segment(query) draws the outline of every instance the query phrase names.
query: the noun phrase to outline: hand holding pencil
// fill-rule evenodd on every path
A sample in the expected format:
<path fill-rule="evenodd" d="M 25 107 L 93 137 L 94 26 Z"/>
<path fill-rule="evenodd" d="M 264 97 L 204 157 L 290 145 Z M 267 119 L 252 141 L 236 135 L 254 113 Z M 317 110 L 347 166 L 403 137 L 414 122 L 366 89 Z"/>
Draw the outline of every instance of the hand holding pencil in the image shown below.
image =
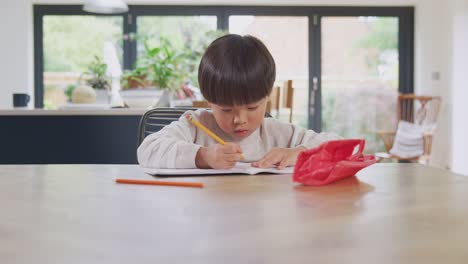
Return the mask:
<path fill-rule="evenodd" d="M 211 131 L 199 122 L 193 119 L 193 117 L 189 115 L 186 115 L 187 120 L 197 127 L 204 131 L 208 135 L 218 142 L 218 144 L 213 145 L 206 147 L 201 147 L 197 153 L 195 162 L 198 168 L 228 169 L 234 167 L 235 163 L 243 159 L 242 151 L 239 145 L 235 143 L 226 142 L 216 135 Z"/>

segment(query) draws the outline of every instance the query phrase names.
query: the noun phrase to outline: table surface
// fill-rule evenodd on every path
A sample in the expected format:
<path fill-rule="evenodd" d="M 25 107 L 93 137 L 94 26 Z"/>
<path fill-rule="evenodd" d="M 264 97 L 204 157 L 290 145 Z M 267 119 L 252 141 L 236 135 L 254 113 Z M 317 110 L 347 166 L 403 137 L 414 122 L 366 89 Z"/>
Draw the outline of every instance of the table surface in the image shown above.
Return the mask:
<path fill-rule="evenodd" d="M 115 184 L 114 178 L 152 179 L 135 165 L 1 165 L 0 171 L 0 263 L 271 263 L 468 263 L 468 178 L 451 172 L 415 164 L 377 164 L 361 171 L 358 175 L 324 187 L 305 187 L 292 182 L 290 175 L 242 175 L 183 177 L 169 179 L 176 181 L 199 181 L 205 184 L 204 189 L 194 188 Z"/>

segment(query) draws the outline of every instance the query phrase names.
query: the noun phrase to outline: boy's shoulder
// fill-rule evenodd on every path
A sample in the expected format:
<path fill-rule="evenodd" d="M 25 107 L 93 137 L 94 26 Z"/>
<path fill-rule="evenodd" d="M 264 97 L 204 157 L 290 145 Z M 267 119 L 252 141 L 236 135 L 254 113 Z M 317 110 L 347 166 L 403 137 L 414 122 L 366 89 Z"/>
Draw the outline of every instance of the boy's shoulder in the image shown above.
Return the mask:
<path fill-rule="evenodd" d="M 289 135 L 294 132 L 296 128 L 293 124 L 289 123 L 273 118 L 269 118 L 265 117 L 262 126 L 263 127 L 263 131 L 271 135 Z"/>
<path fill-rule="evenodd" d="M 213 115 L 213 114 L 209 109 L 201 108 L 199 109 L 193 110 L 189 110 L 184 113 L 181 117 L 183 118 L 186 114 L 190 114 L 191 115 L 196 119 L 200 121 L 207 119 L 214 118 Z"/>
<path fill-rule="evenodd" d="M 265 117 L 263 123 L 264 126 L 270 128 L 276 128 L 274 127 L 281 128 L 281 127 L 290 128 L 294 126 L 294 125 L 277 119 L 272 117 Z"/>
<path fill-rule="evenodd" d="M 179 121 L 186 122 L 188 122 L 186 118 L 185 119 L 185 115 L 190 114 L 193 118 L 206 126 L 207 124 L 208 126 L 214 122 L 215 122 L 215 119 L 212 112 L 208 109 L 200 108 L 201 109 L 193 110 L 189 110 L 184 113 L 180 118 Z"/>

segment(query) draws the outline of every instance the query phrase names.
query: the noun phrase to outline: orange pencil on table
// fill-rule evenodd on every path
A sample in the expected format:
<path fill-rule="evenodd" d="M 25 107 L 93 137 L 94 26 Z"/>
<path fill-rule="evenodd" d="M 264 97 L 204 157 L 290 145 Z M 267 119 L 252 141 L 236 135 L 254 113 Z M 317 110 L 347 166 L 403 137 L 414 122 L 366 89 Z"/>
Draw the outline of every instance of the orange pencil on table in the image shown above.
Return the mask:
<path fill-rule="evenodd" d="M 144 180 L 134 179 L 115 179 L 116 183 L 129 184 L 133 184 L 154 185 L 170 186 L 185 187 L 190 187 L 203 188 L 203 183 L 199 182 L 185 182 L 165 181 Z"/>
<path fill-rule="evenodd" d="M 219 137 L 206 127 L 202 124 L 196 120 L 190 115 L 185 115 L 185 116 L 189 122 L 190 122 L 194 125 L 199 128 L 203 131 L 209 136 L 213 138 L 215 140 L 220 144 L 224 145 L 227 143 Z M 244 159 L 243 155 L 242 154 L 241 159 Z"/>

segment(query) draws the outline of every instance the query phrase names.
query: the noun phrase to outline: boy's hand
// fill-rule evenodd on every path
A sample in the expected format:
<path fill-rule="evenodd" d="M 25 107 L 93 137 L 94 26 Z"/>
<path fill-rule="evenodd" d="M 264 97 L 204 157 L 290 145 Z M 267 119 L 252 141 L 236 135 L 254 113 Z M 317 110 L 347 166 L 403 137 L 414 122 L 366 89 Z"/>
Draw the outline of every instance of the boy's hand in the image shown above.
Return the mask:
<path fill-rule="evenodd" d="M 200 168 L 225 169 L 232 168 L 236 163 L 242 159 L 242 153 L 241 149 L 239 145 L 234 143 L 226 143 L 225 145 L 219 144 L 212 145 L 208 147 L 201 147 L 197 153 L 195 161 L 197 167 Z"/>
<path fill-rule="evenodd" d="M 279 170 L 283 169 L 288 166 L 292 166 L 295 165 L 298 156 L 300 152 L 307 148 L 301 147 L 296 148 L 274 148 L 269 151 L 262 159 L 256 162 L 252 163 L 252 166 L 260 168 L 265 168 L 272 167 L 276 166 Z"/>

